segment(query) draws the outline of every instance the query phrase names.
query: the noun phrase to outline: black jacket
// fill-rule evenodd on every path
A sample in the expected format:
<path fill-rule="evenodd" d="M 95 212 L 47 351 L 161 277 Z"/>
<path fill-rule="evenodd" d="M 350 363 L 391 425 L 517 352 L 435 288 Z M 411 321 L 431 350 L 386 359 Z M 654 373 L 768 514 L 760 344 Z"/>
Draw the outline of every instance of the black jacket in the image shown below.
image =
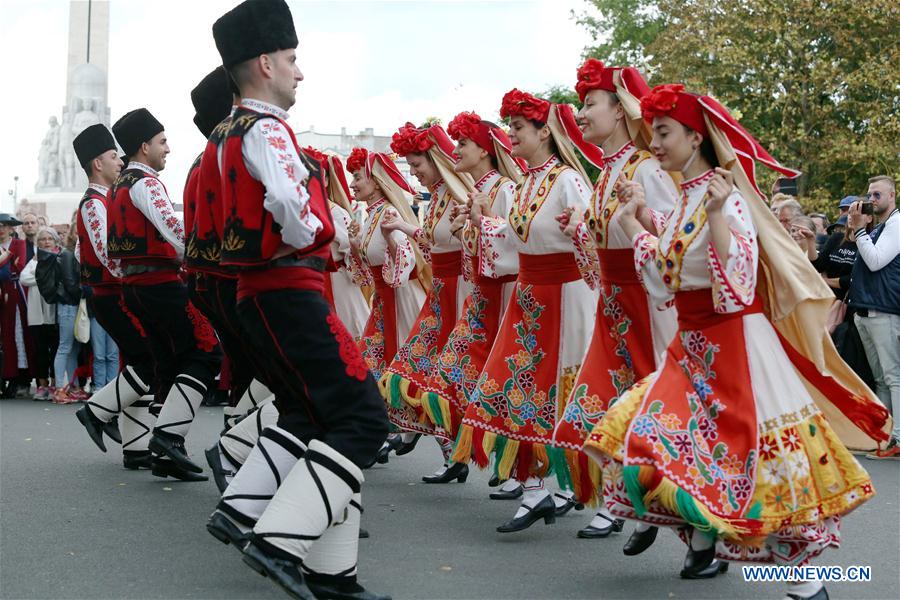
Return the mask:
<path fill-rule="evenodd" d="M 72 251 L 64 249 L 58 254 L 40 249 L 38 249 L 38 263 L 35 274 L 39 291 L 44 299 L 48 304 L 58 304 L 75 305 L 79 304 L 81 298 L 80 275 L 80 267 Z"/>

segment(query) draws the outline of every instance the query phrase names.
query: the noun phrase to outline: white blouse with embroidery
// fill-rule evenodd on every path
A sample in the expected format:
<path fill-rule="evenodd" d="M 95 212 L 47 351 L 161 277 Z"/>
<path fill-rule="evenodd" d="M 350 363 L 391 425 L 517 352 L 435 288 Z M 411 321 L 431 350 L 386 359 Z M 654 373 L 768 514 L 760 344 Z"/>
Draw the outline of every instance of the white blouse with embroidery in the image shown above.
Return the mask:
<path fill-rule="evenodd" d="M 148 166 L 136 161 L 131 161 L 127 168 L 132 169 L 139 169 L 147 173 L 150 177 L 143 177 L 130 188 L 130 197 L 134 206 L 146 217 L 162 236 L 176 251 L 178 258 L 184 258 L 184 239 L 185 235 L 183 222 L 176 212 L 164 186 L 159 179 L 159 173 L 155 170 Z"/>
<path fill-rule="evenodd" d="M 621 214 L 617 210 L 619 204 L 613 192 L 616 181 L 638 149 L 633 142 L 629 142 L 615 153 L 604 158 L 603 169 L 599 176 L 591 198 L 591 206 L 583 222 L 578 225 L 573 241 L 575 245 L 577 263 L 584 279 L 594 289 L 598 289 L 600 278 L 600 269 L 596 248 L 615 249 L 633 248 L 631 241 L 620 225 L 619 219 Z M 670 176 L 662 170 L 657 160 L 649 156 L 639 163 L 631 179 L 643 186 L 651 219 L 660 231 L 676 202 L 678 195 L 675 184 Z M 605 213 L 606 209 L 612 212 L 608 217 Z"/>
<path fill-rule="evenodd" d="M 122 277 L 122 274 L 119 261 L 109 258 L 106 245 L 107 235 L 107 214 L 106 205 L 90 197 L 81 207 L 80 216 L 84 224 L 91 242 L 92 250 L 99 261 L 114 277 Z M 108 188 L 100 184 L 92 183 L 88 185 L 105 197 L 108 192 Z M 82 250 L 79 242 L 75 257 L 81 262 L 81 254 Z"/>
<path fill-rule="evenodd" d="M 709 183 L 714 174 L 712 170 L 682 183 L 682 196 L 658 238 L 645 231 L 634 237 L 636 269 L 654 304 L 660 307 L 670 303 L 675 292 L 702 289 L 711 289 L 716 312 L 723 313 L 737 312 L 753 302 L 758 261 L 757 233 L 744 197 L 735 187 L 722 208 L 730 233 L 729 255 L 724 263 L 717 254 L 710 235 L 705 208 L 705 198 Z"/>

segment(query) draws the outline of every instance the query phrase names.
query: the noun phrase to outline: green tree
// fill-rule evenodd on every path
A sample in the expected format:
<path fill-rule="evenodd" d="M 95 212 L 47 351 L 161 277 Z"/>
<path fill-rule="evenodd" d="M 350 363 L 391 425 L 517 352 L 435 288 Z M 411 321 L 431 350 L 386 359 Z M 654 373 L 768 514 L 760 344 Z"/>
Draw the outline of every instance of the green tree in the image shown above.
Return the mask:
<path fill-rule="evenodd" d="M 725 4 L 716 0 L 630 0 L 618 5 L 608 0 L 588 0 L 600 16 L 582 16 L 579 20 L 600 43 L 584 52 L 614 64 L 633 64 L 652 74 L 651 84 L 682 81 L 689 90 L 713 95 L 731 109 L 744 126 L 783 163 L 805 172 L 798 185 L 810 205 L 826 205 L 845 195 L 864 192 L 867 178 L 875 174 L 898 175 L 898 155 L 895 144 L 900 132 L 900 47 L 895 37 L 900 13 L 897 3 L 888 0 L 739 0 Z M 764 190 L 773 182 L 775 175 L 764 169 L 760 171 Z M 630 36 L 644 45 L 642 49 L 621 40 Z M 632 8 L 638 16 L 621 15 Z"/>

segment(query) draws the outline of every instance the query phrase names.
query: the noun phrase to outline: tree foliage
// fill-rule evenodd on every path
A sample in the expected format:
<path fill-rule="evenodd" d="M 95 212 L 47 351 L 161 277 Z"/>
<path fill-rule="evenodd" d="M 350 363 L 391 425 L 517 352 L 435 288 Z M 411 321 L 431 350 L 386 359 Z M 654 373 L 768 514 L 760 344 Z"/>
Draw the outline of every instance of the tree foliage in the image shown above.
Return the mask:
<path fill-rule="evenodd" d="M 740 122 L 781 162 L 805 172 L 799 183 L 801 195 L 817 206 L 866 189 L 866 178 L 876 174 L 898 175 L 897 141 L 900 130 L 900 48 L 896 39 L 900 8 L 891 0 L 747 0 L 587 0 L 592 10 L 577 19 L 599 43 L 584 52 L 612 64 L 632 64 L 648 72 L 650 84 L 683 82 L 689 90 L 712 95 L 732 110 Z M 761 169 L 764 184 L 770 184 L 776 175 Z"/>

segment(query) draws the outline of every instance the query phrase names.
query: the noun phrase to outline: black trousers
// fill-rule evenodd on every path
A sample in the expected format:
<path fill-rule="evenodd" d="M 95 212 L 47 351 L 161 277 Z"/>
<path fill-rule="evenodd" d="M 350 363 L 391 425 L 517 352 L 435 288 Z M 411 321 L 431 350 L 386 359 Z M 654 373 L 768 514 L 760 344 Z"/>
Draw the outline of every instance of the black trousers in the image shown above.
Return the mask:
<path fill-rule="evenodd" d="M 186 374 L 196 379 L 209 388 L 219 371 L 222 355 L 214 330 L 207 320 L 189 301 L 187 287 L 180 282 L 145 286 L 123 285 L 123 295 L 126 306 L 137 318 L 146 333 L 149 348 L 155 362 L 158 387 L 155 395 L 157 403 L 163 403 L 177 375 Z"/>
<path fill-rule="evenodd" d="M 36 379 L 49 379 L 53 365 L 53 360 L 57 350 L 59 342 L 59 328 L 57 324 L 51 324 L 49 325 L 33 325 L 29 326 L 34 341 L 35 353 L 35 364 L 34 375 Z"/>
<path fill-rule="evenodd" d="M 154 361 L 145 331 L 138 321 L 136 316 L 125 307 L 123 298 L 121 293 L 110 295 L 92 295 L 88 301 L 90 310 L 93 316 L 116 343 L 119 349 L 121 360 L 135 371 L 138 377 L 152 390 L 156 389 Z"/>
<path fill-rule="evenodd" d="M 372 375 L 368 371 L 356 343 L 322 295 L 318 292 L 301 290 L 280 290 L 245 299 L 238 304 L 238 317 L 255 353 L 272 365 L 272 389 L 279 414 L 278 424 L 305 443 L 318 438 L 359 466 L 368 463 L 386 438 L 389 430 L 389 422 L 384 404 Z"/>
<path fill-rule="evenodd" d="M 247 389 L 254 377 L 266 384 L 268 377 L 265 366 L 249 348 L 245 336 L 242 331 L 237 314 L 237 280 L 203 274 L 195 274 L 189 281 L 188 286 L 190 299 L 201 313 L 206 317 L 215 329 L 225 354 L 229 358 L 231 374 L 230 394 L 234 405 Z"/>

